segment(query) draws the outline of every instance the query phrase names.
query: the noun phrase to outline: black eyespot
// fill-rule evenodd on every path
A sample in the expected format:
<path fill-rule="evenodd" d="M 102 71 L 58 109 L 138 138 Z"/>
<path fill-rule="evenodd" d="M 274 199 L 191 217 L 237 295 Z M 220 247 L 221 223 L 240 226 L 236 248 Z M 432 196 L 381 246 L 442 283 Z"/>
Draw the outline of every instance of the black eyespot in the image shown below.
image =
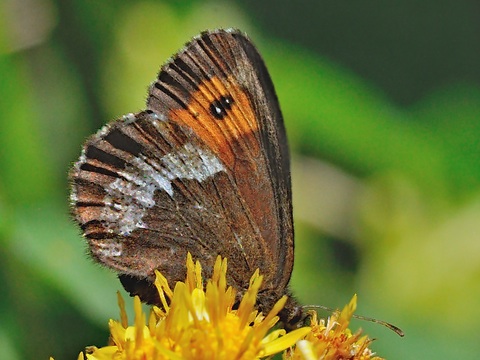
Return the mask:
<path fill-rule="evenodd" d="M 227 115 L 228 111 L 232 108 L 233 102 L 233 100 L 231 96 L 227 95 L 228 96 L 221 96 L 220 99 L 215 100 L 211 103 L 209 108 L 210 112 L 216 119 L 220 120 L 224 119 Z"/>

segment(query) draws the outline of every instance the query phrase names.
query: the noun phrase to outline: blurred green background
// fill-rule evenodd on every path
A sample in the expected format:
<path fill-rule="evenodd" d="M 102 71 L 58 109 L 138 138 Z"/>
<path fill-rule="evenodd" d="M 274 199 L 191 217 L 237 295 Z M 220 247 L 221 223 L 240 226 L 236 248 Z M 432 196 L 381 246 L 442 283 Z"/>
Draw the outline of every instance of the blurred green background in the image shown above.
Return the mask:
<path fill-rule="evenodd" d="M 105 345 L 108 337 L 107 319 L 117 317 L 116 290 L 122 288 L 112 273 L 89 260 L 80 233 L 68 215 L 68 169 L 79 154 L 83 139 L 109 120 L 143 108 L 148 84 L 153 80 L 161 64 L 195 34 L 207 28 L 237 27 L 247 32 L 261 51 L 272 75 L 283 110 L 293 156 L 294 207 L 296 230 L 296 261 L 291 288 L 302 303 L 342 307 L 357 292 L 360 298 L 357 313 L 394 322 L 407 333 L 403 340 L 379 325 L 354 320 L 352 328 L 361 327 L 377 340 L 371 347 L 381 356 L 391 359 L 432 358 L 476 358 L 480 350 L 478 336 L 480 313 L 480 4 L 476 1 L 285 1 L 158 1 L 2 0 L 0 7 L 0 273 L 2 288 L 0 299 L 0 359 L 75 359 L 85 345 Z"/>

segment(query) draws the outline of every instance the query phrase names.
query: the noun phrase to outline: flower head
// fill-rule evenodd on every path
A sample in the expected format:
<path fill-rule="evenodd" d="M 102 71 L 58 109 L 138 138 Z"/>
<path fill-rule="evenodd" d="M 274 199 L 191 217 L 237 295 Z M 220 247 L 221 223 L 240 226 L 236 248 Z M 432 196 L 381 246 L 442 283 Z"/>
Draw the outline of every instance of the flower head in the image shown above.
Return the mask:
<path fill-rule="evenodd" d="M 237 309 L 233 309 L 236 299 L 236 290 L 227 286 L 226 274 L 227 270 L 227 260 L 218 257 L 215 264 L 212 278 L 207 281 L 205 287 L 200 262 L 194 263 L 189 253 L 187 259 L 187 274 L 185 282 L 177 282 L 172 291 L 167 280 L 161 273 L 157 272 L 155 282 L 162 307 L 153 306 L 148 318 L 144 314 L 138 297 L 134 298 L 135 321 L 133 325 L 129 326 L 123 299 L 119 294 L 120 321 L 110 320 L 110 345 L 102 348 L 88 347 L 85 351 L 86 360 L 152 360 L 171 359 L 175 360 L 190 359 L 243 359 L 247 360 L 263 358 L 282 353 L 285 360 L 294 359 L 321 359 L 380 360 L 368 347 L 371 341 L 367 336 L 362 336 L 360 331 L 353 334 L 347 327 L 356 307 L 356 295 L 341 312 L 335 312 L 326 320 L 318 318 L 316 312 L 311 312 L 310 327 L 303 327 L 288 333 L 283 329 L 273 329 L 278 321 L 278 314 L 286 304 L 287 296 L 281 297 L 266 316 L 255 310 L 256 298 L 262 282 L 262 277 L 257 270 L 251 278 L 249 285 Z M 83 354 L 79 354 L 79 359 L 83 359 Z"/>
<path fill-rule="evenodd" d="M 134 298 L 135 318 L 134 325 L 129 326 L 124 307 L 123 300 L 119 295 L 119 303 L 121 311 L 121 321 L 110 321 L 111 345 L 103 348 L 93 348 L 85 356 L 90 360 L 122 359 L 126 360 L 163 359 L 252 359 L 267 357 L 291 347 L 300 339 L 310 332 L 310 327 L 305 327 L 286 334 L 285 330 L 279 329 L 269 332 L 278 321 L 277 313 L 283 308 L 287 298 L 283 296 L 266 316 L 255 310 L 256 297 L 262 282 L 262 277 L 257 270 L 252 276 L 249 287 L 242 299 L 238 309 L 233 309 L 235 301 L 235 289 L 226 285 L 227 260 L 217 257 L 212 277 L 203 287 L 200 262 L 194 263 L 189 253 L 187 260 L 187 276 L 185 282 L 176 282 L 173 292 L 164 276 L 157 272 L 155 284 L 158 290 L 162 304 L 162 308 L 154 306 L 147 320 L 142 310 L 139 297 Z"/>
<path fill-rule="evenodd" d="M 368 347 L 372 340 L 365 336 L 361 336 L 361 330 L 353 334 L 348 328 L 349 322 L 356 308 L 356 303 L 357 297 L 355 295 L 350 302 L 341 312 L 337 312 L 331 315 L 326 321 L 323 319 L 318 319 L 316 312 L 312 312 L 311 317 L 311 332 L 303 339 L 298 341 L 294 349 L 288 352 L 286 359 L 296 360 L 301 359 L 311 360 L 315 359 L 332 360 L 340 359 L 359 360 L 383 360 L 375 355 Z"/>

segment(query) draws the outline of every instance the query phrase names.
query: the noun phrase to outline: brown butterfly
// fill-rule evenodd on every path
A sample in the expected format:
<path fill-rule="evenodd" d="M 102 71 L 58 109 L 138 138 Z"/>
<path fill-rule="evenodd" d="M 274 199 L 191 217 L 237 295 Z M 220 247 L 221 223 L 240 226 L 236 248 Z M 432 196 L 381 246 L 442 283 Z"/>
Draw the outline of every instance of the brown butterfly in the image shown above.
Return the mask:
<path fill-rule="evenodd" d="M 294 246 L 288 145 L 282 116 L 272 82 L 263 60 L 252 42 L 238 30 L 218 30 L 204 32 L 190 42 L 161 68 L 159 75 L 150 87 L 146 110 L 111 122 L 86 141 L 81 155 L 70 174 L 72 185 L 71 197 L 73 213 L 87 239 L 93 259 L 117 271 L 125 289 L 148 303 L 159 304 L 158 294 L 153 286 L 155 268 L 160 270 L 171 284 L 186 277 L 185 260 L 187 251 L 201 261 L 207 276 L 211 275 L 217 254 L 229 258 L 228 281 L 241 295 L 247 289 L 251 275 L 258 267 L 265 278 L 258 299 L 261 311 L 268 311 L 281 296 L 289 293 L 288 286 L 293 266 Z M 301 309 L 291 297 L 280 316 L 285 325 L 298 323 L 302 316 Z"/>

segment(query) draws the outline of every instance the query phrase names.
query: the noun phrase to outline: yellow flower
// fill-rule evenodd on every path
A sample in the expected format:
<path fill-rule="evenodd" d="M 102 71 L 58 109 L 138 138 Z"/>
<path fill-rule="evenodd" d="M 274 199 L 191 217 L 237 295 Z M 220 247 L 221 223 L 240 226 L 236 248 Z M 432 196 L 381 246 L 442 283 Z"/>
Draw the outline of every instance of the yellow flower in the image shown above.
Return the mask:
<path fill-rule="evenodd" d="M 227 261 L 218 257 L 215 264 L 213 275 L 204 288 L 200 263 L 194 263 L 190 254 L 187 255 L 187 276 L 185 282 L 176 282 L 173 292 L 164 276 L 157 272 L 155 284 L 158 290 L 162 304 L 162 308 L 154 306 L 147 320 L 142 310 L 139 298 L 135 296 L 134 303 L 135 316 L 134 325 L 128 326 L 123 300 L 119 295 L 119 304 L 121 312 L 121 321 L 110 320 L 111 345 L 101 348 L 91 347 L 86 353 L 87 360 L 105 360 L 204 359 L 254 359 L 267 357 L 284 351 L 312 331 L 309 327 L 300 328 L 287 334 L 284 329 L 271 330 L 278 321 L 277 313 L 284 307 L 287 298 L 283 297 L 278 301 L 270 312 L 265 316 L 255 310 L 256 297 L 262 282 L 262 277 L 257 270 L 251 278 L 249 287 L 236 311 L 232 309 L 235 302 L 235 289 L 226 286 Z"/>
<path fill-rule="evenodd" d="M 187 255 L 187 276 L 185 282 L 176 282 L 173 292 L 166 279 L 161 273 L 157 272 L 155 284 L 159 293 L 162 307 L 153 306 L 148 319 L 143 312 L 139 298 L 134 298 L 135 321 L 133 325 L 129 326 L 123 299 L 118 294 L 121 321 L 110 320 L 110 345 L 102 348 L 88 347 L 85 351 L 86 360 L 150 360 L 171 359 L 175 360 L 202 359 L 239 359 L 250 360 L 264 358 L 282 353 L 285 360 L 331 360 L 335 359 L 366 360 L 380 360 L 368 347 L 372 340 L 358 332 L 354 334 L 347 328 L 356 306 L 356 295 L 341 312 L 335 312 L 326 320 L 318 318 L 316 312 L 310 312 L 310 327 L 304 327 L 288 333 L 283 329 L 272 329 L 278 321 L 278 313 L 285 305 L 287 298 L 283 296 L 266 316 L 255 310 L 256 297 L 262 282 L 262 277 L 257 270 L 251 278 L 249 286 L 240 303 L 238 309 L 233 309 L 236 297 L 235 289 L 226 286 L 227 260 L 217 257 L 212 277 L 204 286 L 199 262 L 194 263 L 190 254 Z M 77 359 L 83 359 L 82 352 Z"/>
<path fill-rule="evenodd" d="M 357 297 L 355 295 L 350 302 L 340 313 L 336 312 L 325 321 L 324 319 L 318 319 L 316 312 L 311 312 L 311 332 L 303 339 L 298 341 L 294 349 L 287 352 L 285 360 L 297 360 L 301 359 L 310 360 L 318 359 L 327 360 L 341 359 L 358 360 L 383 360 L 375 355 L 368 347 L 372 340 L 365 336 L 361 336 L 361 331 L 357 331 L 354 335 L 348 328 L 349 322 L 356 308 L 356 303 Z"/>

